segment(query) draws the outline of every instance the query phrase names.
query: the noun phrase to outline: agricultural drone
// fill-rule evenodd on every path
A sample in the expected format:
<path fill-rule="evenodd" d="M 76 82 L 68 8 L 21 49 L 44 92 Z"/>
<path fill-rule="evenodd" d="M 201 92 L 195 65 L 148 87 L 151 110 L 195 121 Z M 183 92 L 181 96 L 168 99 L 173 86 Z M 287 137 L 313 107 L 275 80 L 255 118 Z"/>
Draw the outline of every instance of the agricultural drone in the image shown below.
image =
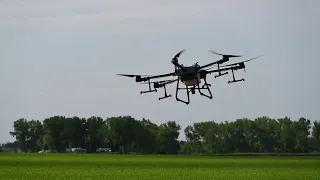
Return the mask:
<path fill-rule="evenodd" d="M 176 91 L 176 100 L 182 102 L 186 104 L 190 104 L 190 92 L 194 95 L 197 89 L 201 95 L 211 99 L 213 98 L 212 94 L 209 87 L 212 86 L 207 83 L 207 74 L 218 73 L 214 77 L 216 78 L 228 74 L 227 70 L 232 72 L 233 80 L 229 81 L 228 80 L 228 84 L 241 81 L 244 81 L 244 79 L 235 79 L 234 71 L 241 69 L 245 69 L 245 63 L 261 56 L 258 56 L 254 58 L 239 62 L 225 65 L 221 64 L 228 62 L 230 58 L 241 57 L 243 55 L 230 55 L 218 53 L 212 50 L 208 52 L 222 56 L 220 60 L 201 66 L 198 63 L 198 62 L 190 66 L 185 66 L 179 63 L 178 59 L 182 53 L 187 50 L 182 50 L 174 56 L 171 61 L 175 68 L 174 72 L 158 75 L 149 76 L 145 75 L 121 74 L 117 74 L 117 75 L 129 77 L 134 78 L 135 76 L 135 81 L 139 83 L 147 83 L 149 86 L 149 90 L 145 91 L 141 91 L 140 94 L 153 92 L 157 92 L 157 88 L 164 88 L 164 96 L 159 98 L 159 100 L 167 98 L 173 96 L 167 94 L 166 85 L 177 82 Z M 178 91 L 183 89 L 186 90 L 187 96 L 187 101 L 183 100 L 178 97 Z M 151 82 L 150 79 L 156 79 L 161 78 L 168 77 L 171 76 L 175 76 L 175 79 L 171 79 Z M 180 80 L 186 87 L 179 87 Z M 207 90 L 209 94 L 204 94 L 201 90 Z M 213 69 L 214 67 L 209 66 L 216 66 L 218 69 Z M 203 79 L 204 85 L 200 86 Z M 151 84 L 151 83 L 153 83 L 153 90 Z"/>

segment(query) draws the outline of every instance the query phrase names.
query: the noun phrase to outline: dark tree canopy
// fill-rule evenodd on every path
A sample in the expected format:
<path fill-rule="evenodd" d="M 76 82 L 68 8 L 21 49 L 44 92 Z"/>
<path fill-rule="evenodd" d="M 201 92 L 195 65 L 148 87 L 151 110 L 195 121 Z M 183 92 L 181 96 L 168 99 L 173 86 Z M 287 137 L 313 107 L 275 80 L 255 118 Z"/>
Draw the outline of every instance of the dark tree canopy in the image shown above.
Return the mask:
<path fill-rule="evenodd" d="M 63 152 L 68 148 L 80 147 L 84 148 L 89 152 L 95 152 L 97 148 L 111 148 L 113 152 L 127 153 L 131 152 L 149 154 L 153 153 L 158 154 L 175 154 L 179 153 L 190 154 L 200 154 L 233 153 L 237 152 L 242 153 L 255 152 L 298 153 L 303 153 L 320 151 L 320 121 L 314 121 L 312 125 L 310 120 L 303 118 L 296 120 L 292 120 L 287 117 L 278 119 L 274 119 L 264 116 L 252 120 L 244 118 L 229 122 L 222 122 L 208 121 L 196 123 L 189 125 L 183 130 L 186 137 L 186 141 L 179 141 L 178 139 L 181 126 L 174 121 L 169 121 L 165 123 L 158 125 L 146 119 L 138 120 L 130 116 L 110 117 L 106 119 L 93 116 L 89 118 L 54 116 L 42 120 L 27 120 L 22 118 L 14 121 L 13 130 L 10 134 L 16 138 L 16 146 L 25 151 L 30 151 L 34 152 L 48 149 L 59 152 Z M 14 146 L 12 143 L 5 146 Z"/>

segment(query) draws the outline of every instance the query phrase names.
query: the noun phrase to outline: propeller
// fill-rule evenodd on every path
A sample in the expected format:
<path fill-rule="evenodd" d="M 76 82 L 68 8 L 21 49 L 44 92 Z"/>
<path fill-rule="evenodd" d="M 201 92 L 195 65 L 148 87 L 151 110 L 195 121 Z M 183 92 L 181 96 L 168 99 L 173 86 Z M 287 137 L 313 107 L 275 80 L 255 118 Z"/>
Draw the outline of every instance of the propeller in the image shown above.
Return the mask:
<path fill-rule="evenodd" d="M 183 73 L 184 71 L 185 73 L 186 69 L 183 65 L 178 63 L 178 59 L 182 53 L 186 51 L 184 48 L 183 50 L 182 50 L 173 57 L 171 62 L 172 62 L 173 65 L 174 63 L 175 69 L 179 68 L 182 69 Z"/>
<path fill-rule="evenodd" d="M 226 65 L 219 66 L 222 67 L 226 67 L 235 65 L 246 62 L 253 60 L 262 56 L 263 55 L 261 55 L 244 61 L 239 62 Z"/>
<path fill-rule="evenodd" d="M 230 58 L 235 57 L 241 57 L 244 55 L 230 55 L 218 53 L 212 50 L 208 51 L 213 54 L 224 56 L 222 57 L 228 59 Z"/>
<path fill-rule="evenodd" d="M 223 67 L 233 66 L 239 64 L 250 61 L 262 56 L 263 55 L 261 55 L 244 61 L 239 62 L 226 65 L 221 65 L 220 68 Z M 203 70 L 207 70 L 206 71 L 214 68 L 217 67 L 217 65 L 212 65 L 215 66 L 215 67 L 211 67 Z"/>
<path fill-rule="evenodd" d="M 184 48 L 183 50 L 182 50 L 178 53 L 172 58 L 172 62 L 178 62 L 178 59 L 182 53 L 186 51 Z"/>
<path fill-rule="evenodd" d="M 133 77 L 142 76 L 152 76 L 150 75 L 139 75 L 125 74 L 116 74 L 116 75 L 128 77 L 132 77 L 133 79 Z"/>
<path fill-rule="evenodd" d="M 138 75 L 123 74 L 116 74 L 116 75 L 128 77 L 134 77 Z"/>

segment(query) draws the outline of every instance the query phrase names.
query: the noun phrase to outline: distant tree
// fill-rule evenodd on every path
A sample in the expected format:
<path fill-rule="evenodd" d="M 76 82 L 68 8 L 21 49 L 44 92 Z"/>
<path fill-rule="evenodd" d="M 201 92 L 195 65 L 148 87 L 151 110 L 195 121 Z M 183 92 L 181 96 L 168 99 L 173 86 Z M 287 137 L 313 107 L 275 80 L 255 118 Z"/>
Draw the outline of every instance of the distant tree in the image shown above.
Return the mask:
<path fill-rule="evenodd" d="M 44 135 L 42 123 L 38 120 L 30 120 L 32 121 L 28 121 L 28 128 L 29 126 L 28 133 L 28 138 L 27 143 L 28 149 L 30 149 L 32 151 L 39 151 L 43 146 L 43 133 Z"/>
<path fill-rule="evenodd" d="M 67 142 L 65 133 L 64 128 L 66 120 L 65 116 L 52 116 L 54 117 L 46 118 L 43 123 L 44 129 L 44 130 L 47 136 L 46 137 L 46 144 L 53 149 L 54 149 L 58 152 L 63 152 L 67 146 Z"/>
<path fill-rule="evenodd" d="M 49 150 L 49 148 L 47 144 L 44 145 L 44 149 L 45 151 Z"/>
<path fill-rule="evenodd" d="M 42 149 L 63 152 L 66 148 L 79 147 L 86 148 L 88 152 L 95 152 L 97 148 L 104 147 L 110 147 L 113 152 L 127 153 L 132 152 L 148 154 L 154 153 L 163 154 L 175 154 L 179 153 L 192 154 L 206 153 L 211 154 L 215 153 L 254 152 L 303 152 L 320 151 L 320 122 L 314 120 L 311 134 L 311 121 L 302 117 L 297 120 L 292 120 L 288 117 L 275 119 L 265 116 L 259 117 L 252 119 L 245 118 L 222 122 L 208 121 L 198 122 L 188 126 L 183 130 L 187 141 L 179 141 L 178 139 L 181 126 L 174 121 L 168 121 L 158 125 L 146 119 L 139 120 L 129 116 L 109 117 L 105 120 L 100 117 L 93 116 L 88 118 L 57 116 L 53 116 L 47 118 L 42 121 L 38 120 L 27 120 L 23 118 L 14 121 L 13 126 L 13 131 L 9 133 L 16 138 L 16 142 L 1 145 L 7 147 L 20 148 L 24 151 L 30 150 L 34 152 Z"/>
<path fill-rule="evenodd" d="M 23 151 L 27 151 L 27 141 L 28 141 L 30 137 L 29 128 L 29 124 L 27 120 L 23 118 L 21 118 L 15 121 L 14 122 L 14 126 L 13 124 L 14 130 L 10 132 L 10 136 L 11 134 L 14 138 L 15 137 L 19 144 L 19 146 Z"/>
<path fill-rule="evenodd" d="M 88 152 L 95 152 L 97 148 L 99 148 L 103 146 L 104 138 L 104 133 L 103 131 L 105 126 L 105 122 L 101 117 L 97 117 L 93 116 L 89 118 L 88 117 L 86 124 L 86 134 L 85 141 Z"/>
<path fill-rule="evenodd" d="M 158 138 L 157 138 L 159 149 L 159 153 L 164 154 L 176 154 L 178 153 L 180 149 L 180 145 L 178 140 L 179 134 L 179 130 L 181 129 L 180 125 L 176 124 L 176 122 L 174 121 L 169 121 L 166 123 L 161 124 L 158 133 Z"/>
<path fill-rule="evenodd" d="M 315 139 L 319 140 L 320 138 L 320 121 L 314 121 L 313 125 L 314 125 L 312 129 L 312 137 Z"/>

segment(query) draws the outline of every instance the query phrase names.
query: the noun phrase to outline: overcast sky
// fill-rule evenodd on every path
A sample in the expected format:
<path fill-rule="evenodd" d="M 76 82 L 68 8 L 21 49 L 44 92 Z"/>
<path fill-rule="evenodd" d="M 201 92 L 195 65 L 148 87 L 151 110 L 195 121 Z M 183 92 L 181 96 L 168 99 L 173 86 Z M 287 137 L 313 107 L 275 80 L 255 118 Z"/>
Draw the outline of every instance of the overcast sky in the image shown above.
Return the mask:
<path fill-rule="evenodd" d="M 320 119 L 319 107 L 320 95 L 319 65 L 320 61 L 318 56 L 320 44 L 320 0 L 301 1 L 295 0 L 208 0 L 196 1 L 186 0 L 182 1 L 172 0 L 153 1 L 147 0 L 94 0 L 90 1 L 78 0 L 36 0 L 32 1 L 2 0 L 0 4 L 0 81 L 1 85 L 0 102 L 0 143 L 15 140 L 8 134 L 13 126 L 13 121 L 22 118 L 43 120 L 47 117 L 57 115 L 87 117 L 98 116 L 105 118 L 112 116 L 131 115 L 137 118 L 145 117 L 158 124 L 171 120 L 177 121 L 184 129 L 187 125 L 202 121 L 231 121 L 241 117 L 254 118 L 265 115 L 274 118 L 289 117 L 293 119 L 305 117 L 313 121 Z M 191 65 L 196 62 L 203 64 L 218 60 L 219 56 L 208 53 L 211 49 L 218 52 L 244 55 L 243 58 L 231 59 L 235 62 L 260 55 L 264 56 L 247 64 L 246 73 L 241 70 L 236 72 L 236 78 L 246 78 L 245 82 L 230 84 L 226 83 L 233 78 L 230 74 L 216 79 L 212 75 L 208 79 L 215 99 L 211 100 L 197 94 L 191 96 L 191 105 L 186 105 L 175 100 L 175 84 L 168 89 L 174 98 L 159 101 L 158 97 L 163 96 L 162 89 L 157 93 L 140 95 L 140 90 L 146 90 L 147 86 L 136 84 L 133 79 L 117 76 L 116 73 L 160 74 L 172 72 L 174 68 L 170 61 L 173 56 L 182 49 L 188 49 L 178 60 L 185 65 Z"/>

